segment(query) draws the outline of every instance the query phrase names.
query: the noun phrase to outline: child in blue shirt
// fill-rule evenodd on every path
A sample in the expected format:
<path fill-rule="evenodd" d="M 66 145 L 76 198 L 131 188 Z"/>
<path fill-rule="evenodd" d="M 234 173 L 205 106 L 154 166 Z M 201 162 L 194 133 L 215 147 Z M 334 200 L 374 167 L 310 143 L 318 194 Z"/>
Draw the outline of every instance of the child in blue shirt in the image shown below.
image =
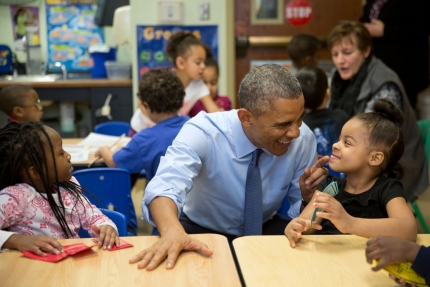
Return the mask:
<path fill-rule="evenodd" d="M 156 125 L 150 128 L 145 129 L 135 134 L 127 146 L 113 153 L 108 146 L 101 147 L 94 155 L 102 157 L 107 166 L 124 168 L 128 170 L 133 174 L 145 169 L 148 182 L 154 176 L 159 165 L 160 157 L 165 155 L 166 150 L 170 146 L 184 124 L 190 118 L 185 116 L 178 116 L 178 110 L 182 107 L 185 94 L 183 85 L 179 78 L 173 72 L 168 69 L 153 69 L 143 74 L 139 84 L 138 101 L 139 107 L 143 113 L 149 117 Z"/>
<path fill-rule="evenodd" d="M 338 141 L 343 125 L 349 120 L 349 116 L 342 110 L 330 110 L 327 108 L 327 104 L 330 98 L 330 91 L 328 87 L 328 81 L 325 72 L 319 68 L 315 67 L 304 67 L 295 75 L 300 84 L 305 100 L 305 107 L 306 113 L 303 117 L 303 122 L 312 130 L 316 137 L 317 141 L 317 151 L 319 156 L 332 155 L 332 145 Z"/>

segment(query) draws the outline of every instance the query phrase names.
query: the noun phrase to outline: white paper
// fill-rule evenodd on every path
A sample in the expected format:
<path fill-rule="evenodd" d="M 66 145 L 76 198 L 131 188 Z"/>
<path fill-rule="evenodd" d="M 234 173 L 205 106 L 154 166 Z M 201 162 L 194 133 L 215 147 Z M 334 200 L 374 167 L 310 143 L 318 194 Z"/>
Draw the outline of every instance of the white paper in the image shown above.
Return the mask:
<path fill-rule="evenodd" d="M 90 151 L 88 150 L 83 150 L 79 152 L 69 152 L 71 156 L 71 161 L 72 163 L 83 162 L 88 161 Z"/>
<path fill-rule="evenodd" d="M 85 139 L 77 144 L 78 146 L 82 146 L 99 147 L 107 145 L 109 146 L 115 143 L 120 137 L 118 136 L 112 136 L 100 134 L 92 132 L 85 138 Z M 119 145 L 121 145 L 130 141 L 130 137 L 125 137 L 120 141 Z"/>
<path fill-rule="evenodd" d="M 83 147 L 81 146 L 73 145 L 69 145 L 63 144 L 63 149 L 69 153 L 74 153 L 79 152 L 83 150 Z"/>

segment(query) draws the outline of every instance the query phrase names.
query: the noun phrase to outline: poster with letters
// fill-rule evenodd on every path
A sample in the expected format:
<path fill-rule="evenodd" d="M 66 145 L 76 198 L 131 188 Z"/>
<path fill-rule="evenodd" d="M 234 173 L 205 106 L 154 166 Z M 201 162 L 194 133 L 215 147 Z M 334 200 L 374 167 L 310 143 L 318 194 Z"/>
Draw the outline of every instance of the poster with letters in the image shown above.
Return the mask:
<path fill-rule="evenodd" d="M 171 35 L 176 32 L 185 30 L 192 33 L 210 47 L 216 60 L 218 57 L 218 28 L 216 25 L 198 26 L 181 26 L 164 25 L 160 26 L 137 26 L 137 43 L 138 47 L 137 51 L 139 76 L 149 69 L 160 67 L 173 67 L 172 61 L 168 57 L 166 53 L 166 47 Z"/>

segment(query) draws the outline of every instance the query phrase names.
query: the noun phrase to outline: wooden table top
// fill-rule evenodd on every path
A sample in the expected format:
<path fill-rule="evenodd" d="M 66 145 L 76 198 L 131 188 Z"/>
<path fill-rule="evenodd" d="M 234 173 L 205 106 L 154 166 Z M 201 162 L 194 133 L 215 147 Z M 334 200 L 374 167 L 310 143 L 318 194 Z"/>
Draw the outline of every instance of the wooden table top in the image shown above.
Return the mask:
<path fill-rule="evenodd" d="M 366 262 L 365 251 L 367 239 L 351 235 L 304 235 L 296 248 L 291 248 L 288 239 L 284 236 L 252 236 L 242 237 L 234 240 L 233 244 L 245 282 L 247 287 L 258 286 L 358 286 L 387 286 L 394 287 L 399 285 L 389 278 L 387 272 L 383 270 L 377 272 L 371 271 L 371 265 Z M 430 235 L 419 234 L 417 244 L 430 245 Z"/>
<path fill-rule="evenodd" d="M 158 240 L 158 236 L 123 237 L 127 242 L 132 243 L 133 247 L 112 252 L 100 250 L 98 246 L 82 253 L 68 257 L 56 263 L 51 263 L 34 260 L 25 257 L 18 251 L 12 250 L 0 254 L 0 275 L 1 281 L 0 285 L 5 287 L 38 286 L 140 286 L 241 286 L 234 262 L 226 238 L 222 236 L 213 234 L 191 235 L 207 244 L 214 252 L 213 257 L 206 257 L 194 252 L 185 252 L 180 255 L 173 270 L 165 270 L 165 261 L 156 269 L 152 271 L 137 268 L 137 264 L 129 264 L 129 259 L 140 251 L 150 246 Z M 69 244 L 82 242 L 91 245 L 91 239 L 68 239 L 59 241 L 63 244 Z"/>

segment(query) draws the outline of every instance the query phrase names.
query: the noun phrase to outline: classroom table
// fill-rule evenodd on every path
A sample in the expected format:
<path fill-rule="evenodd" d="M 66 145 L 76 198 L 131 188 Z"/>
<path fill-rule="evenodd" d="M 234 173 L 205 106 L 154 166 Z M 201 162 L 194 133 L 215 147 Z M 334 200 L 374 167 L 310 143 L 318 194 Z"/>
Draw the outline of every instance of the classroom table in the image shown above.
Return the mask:
<path fill-rule="evenodd" d="M 385 269 L 375 272 L 371 270 L 371 265 L 366 262 L 365 251 L 367 239 L 352 235 L 303 235 L 296 248 L 291 248 L 288 239 L 284 236 L 252 236 L 242 237 L 234 240 L 233 244 L 242 274 L 247 287 L 258 286 L 358 286 L 376 286 L 380 287 L 387 286 L 394 287 L 399 285 L 389 278 Z M 430 234 L 419 234 L 417 243 L 426 246 L 430 245 Z"/>
<path fill-rule="evenodd" d="M 78 169 L 83 168 L 88 168 L 88 164 L 92 162 L 95 158 L 94 154 L 89 154 L 88 160 L 84 161 L 80 161 L 78 162 L 74 161 L 72 156 L 72 163 L 75 169 L 78 168 Z M 63 146 L 72 146 L 76 145 L 83 140 L 85 139 L 83 138 L 64 138 L 62 139 L 63 143 Z M 106 167 L 106 166 L 101 158 L 92 166 L 97 167 Z"/>
<path fill-rule="evenodd" d="M 159 236 L 121 237 L 126 241 L 135 245 L 130 248 L 110 252 L 101 250 L 98 246 L 91 250 L 67 257 L 56 263 L 49 263 L 31 259 L 24 257 L 19 251 L 10 250 L 0 254 L 0 275 L 1 281 L 0 285 L 4 287 L 37 286 L 142 286 L 241 286 L 231 252 L 226 238 L 220 235 L 212 234 L 191 235 L 208 245 L 214 252 L 213 256 L 206 257 L 195 252 L 185 252 L 181 253 L 173 270 L 165 270 L 165 261 L 156 269 L 152 271 L 137 268 L 137 264 L 129 264 L 129 260 L 133 255 L 150 246 L 158 240 Z M 67 239 L 60 241 L 63 245 L 82 242 L 91 246 L 91 239 Z"/>
<path fill-rule="evenodd" d="M 91 167 L 106 167 L 106 165 L 103 160 L 104 159 L 99 159 L 94 163 L 93 163 L 95 158 L 96 158 L 94 154 L 90 153 L 87 160 L 83 161 L 78 161 L 72 157 L 71 161 L 73 166 L 75 170 L 84 169 L 88 168 L 88 164 L 92 163 Z M 67 151 L 67 146 L 72 146 L 76 147 L 78 143 L 79 143 L 85 139 L 83 138 L 64 138 L 63 141 L 63 148 Z M 82 149 L 90 149 L 90 146 L 82 146 Z M 131 139 L 126 137 L 122 140 L 126 142 Z M 119 149 L 119 146 L 116 146 L 116 149 Z"/>

